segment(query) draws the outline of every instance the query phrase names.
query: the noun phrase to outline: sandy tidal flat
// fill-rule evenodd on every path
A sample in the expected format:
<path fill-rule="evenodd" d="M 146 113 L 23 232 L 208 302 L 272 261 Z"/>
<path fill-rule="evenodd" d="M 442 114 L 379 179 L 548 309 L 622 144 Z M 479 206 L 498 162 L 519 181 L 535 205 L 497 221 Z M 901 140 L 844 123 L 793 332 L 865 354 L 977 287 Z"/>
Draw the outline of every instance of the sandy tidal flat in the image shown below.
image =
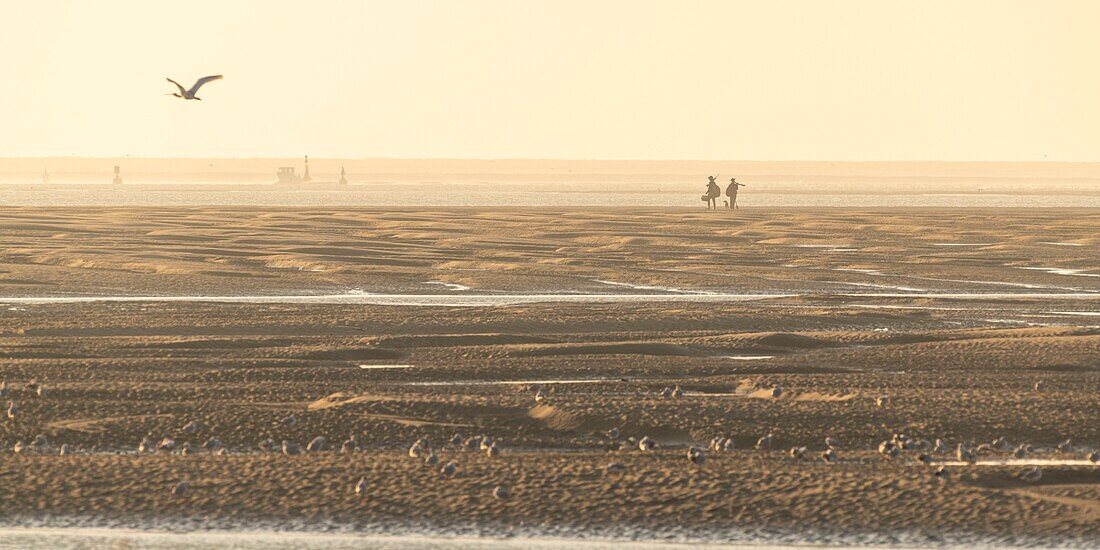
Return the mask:
<path fill-rule="evenodd" d="M 810 541 L 1096 545 L 1100 535 L 1100 468 L 1086 457 L 1100 446 L 1100 302 L 1100 215 L 1088 210 L 743 210 L 739 212 L 535 210 L 84 209 L 16 208 L 0 214 L 0 373 L 18 414 L 0 426 L 0 521 L 8 524 L 348 530 L 354 533 L 474 533 L 724 541 L 791 540 L 810 532 Z M 207 301 L 201 296 L 250 297 L 400 294 L 428 302 Z M 896 434 L 930 442 L 942 439 L 952 452 L 910 448 L 889 459 L 876 450 Z M 520 302 L 450 303 L 447 298 L 546 295 Z M 960 464 L 953 453 L 958 443 L 978 452 L 976 465 Z M 298 455 L 259 448 L 266 439 L 298 446 Z M 143 437 L 155 445 L 170 437 L 170 449 L 137 453 Z M 836 462 L 822 461 L 825 437 L 836 439 Z M 489 436 L 501 452 L 490 458 L 474 437 Z M 422 437 L 432 450 L 411 459 L 409 446 Z M 687 460 L 691 445 L 708 448 L 700 465 Z M 755 295 L 755 299 L 720 301 L 691 297 Z M 1011 450 L 1029 443 L 1028 460 L 1013 459 Z M 730 450 L 709 449 L 716 437 L 731 439 Z M 1043 472 L 1035 481 L 1021 476 L 1037 463 Z M 658 444 L 651 452 L 637 449 L 642 436 Z M 314 453 L 304 449 L 317 436 L 326 439 Z M 455 475 L 440 475 L 441 465 L 454 461 Z"/>

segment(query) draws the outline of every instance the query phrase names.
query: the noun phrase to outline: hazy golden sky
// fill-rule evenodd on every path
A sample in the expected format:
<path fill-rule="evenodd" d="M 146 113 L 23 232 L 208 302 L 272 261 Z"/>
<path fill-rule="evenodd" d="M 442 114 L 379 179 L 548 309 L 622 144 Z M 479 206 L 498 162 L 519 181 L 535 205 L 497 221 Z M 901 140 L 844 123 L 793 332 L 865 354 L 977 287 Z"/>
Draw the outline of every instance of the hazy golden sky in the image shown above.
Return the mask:
<path fill-rule="evenodd" d="M 260 156 L 529 158 L 939 160 L 1100 160 L 1100 1 L 661 1 L 245 1 L 241 0 L 129 1 L 3 0 L 4 25 L 0 37 L 0 156 Z M 226 79 L 203 87 L 201 102 L 176 100 L 166 76 L 182 81 L 221 72 Z"/>

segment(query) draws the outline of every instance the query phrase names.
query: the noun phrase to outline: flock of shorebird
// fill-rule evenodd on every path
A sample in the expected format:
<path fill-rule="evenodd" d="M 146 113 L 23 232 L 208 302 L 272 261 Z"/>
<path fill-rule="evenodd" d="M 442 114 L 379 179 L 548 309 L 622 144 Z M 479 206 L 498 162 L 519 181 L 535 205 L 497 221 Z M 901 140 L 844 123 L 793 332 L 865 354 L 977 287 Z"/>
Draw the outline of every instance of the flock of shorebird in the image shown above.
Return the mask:
<path fill-rule="evenodd" d="M 953 454 L 955 465 L 972 465 L 978 463 L 978 456 L 986 454 L 1010 455 L 1014 460 L 1022 460 L 1038 450 L 1027 443 L 1012 445 L 1003 437 L 978 445 L 972 449 L 958 442 L 953 450 L 941 439 L 930 440 L 914 438 L 902 433 L 897 433 L 877 446 L 878 454 L 887 459 L 896 459 L 908 451 L 916 462 L 930 466 L 940 465 L 932 472 L 935 477 L 947 481 L 951 475 L 945 464 Z M 438 470 L 440 476 L 453 477 L 459 472 L 459 464 L 452 460 L 441 464 L 440 454 L 427 436 L 414 441 L 408 450 L 408 456 Z M 456 433 L 447 441 L 451 449 L 482 452 L 489 458 L 501 457 L 503 450 L 500 442 L 487 435 L 465 436 Z M 660 446 L 656 440 L 646 435 L 623 437 L 623 429 L 613 426 L 602 434 L 618 450 L 636 449 L 642 452 L 656 451 Z M 189 442 L 177 443 L 173 437 L 156 438 L 151 433 L 144 436 L 136 448 L 139 454 L 152 453 L 189 454 L 194 451 Z M 718 436 L 712 439 L 708 447 L 689 445 L 686 458 L 694 465 L 705 465 L 708 451 L 718 453 L 737 450 L 733 437 Z M 294 455 L 303 452 L 295 442 L 284 440 L 279 443 L 267 437 L 257 445 L 261 452 L 280 452 L 285 455 Z M 1100 463 L 1100 451 L 1078 448 L 1068 439 L 1047 450 L 1067 454 L 1086 453 L 1085 458 L 1092 463 Z M 47 452 L 50 448 L 49 438 L 39 433 L 30 444 L 17 440 L 13 448 L 14 453 Z M 829 464 L 838 462 L 843 443 L 832 437 L 825 437 L 820 459 Z M 324 436 L 318 436 L 309 441 L 304 450 L 308 453 L 336 450 Z M 536 403 L 545 404 L 549 399 L 549 389 L 540 384 L 530 384 L 523 388 L 533 396 Z M 217 454 L 227 454 L 227 448 L 218 437 L 210 437 L 201 444 L 201 450 Z M 32 398 L 44 398 L 48 394 L 44 385 L 33 379 L 24 385 L 24 391 Z M 752 448 L 757 451 L 774 450 L 776 437 L 772 432 L 758 438 Z M 353 434 L 338 447 L 340 452 L 365 450 L 365 446 Z M 1018 475 L 1023 481 L 1033 483 L 1041 481 L 1043 473 L 1039 467 L 1032 467 Z M 662 389 L 659 394 L 662 399 L 679 399 L 685 395 L 679 385 Z M 195 436 L 204 426 L 198 421 L 189 421 L 178 430 L 185 436 Z M 792 460 L 805 460 L 809 451 L 807 446 L 793 446 L 787 452 Z M 20 410 L 12 398 L 8 403 L 6 415 L 9 422 L 14 423 L 20 420 Z M 367 478 L 362 476 L 353 487 L 356 495 L 366 495 L 369 490 Z M 507 485 L 496 485 L 492 492 L 493 498 L 504 499 L 511 497 Z M 190 489 L 189 482 L 181 481 L 171 488 L 171 495 L 185 495 Z M 0 399 L 11 399 L 13 391 L 5 381 L 0 381 Z M 604 467 L 607 473 L 625 472 L 626 468 L 622 463 L 613 462 Z M 784 394 L 779 384 L 769 387 L 767 394 L 775 398 Z M 878 396 L 873 399 L 878 408 L 890 404 L 889 396 Z M 293 427 L 298 421 L 294 414 L 279 422 L 284 427 Z M 61 455 L 73 454 L 73 448 L 63 443 L 57 452 Z"/>

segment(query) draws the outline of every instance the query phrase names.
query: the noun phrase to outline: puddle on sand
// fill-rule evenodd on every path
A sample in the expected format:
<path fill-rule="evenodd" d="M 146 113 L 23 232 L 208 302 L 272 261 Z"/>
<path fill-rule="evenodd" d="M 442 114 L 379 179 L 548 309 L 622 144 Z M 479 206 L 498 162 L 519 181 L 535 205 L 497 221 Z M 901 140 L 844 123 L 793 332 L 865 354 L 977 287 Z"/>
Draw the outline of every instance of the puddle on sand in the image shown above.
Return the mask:
<path fill-rule="evenodd" d="M 1100 468 L 1100 463 L 1095 463 L 1085 459 L 1063 459 L 1025 458 L 1023 459 L 1009 459 L 979 460 L 973 464 L 952 459 L 950 460 L 934 460 L 933 464 L 948 466 L 964 466 L 968 467 L 977 466 L 1018 466 L 1022 467 L 1045 466 L 1091 466 Z"/>
<path fill-rule="evenodd" d="M 480 294 L 371 294 L 354 292 L 339 294 L 204 296 L 59 296 L 33 297 L 0 297 L 0 304 L 37 304 L 110 303 L 135 303 L 190 302 L 264 304 L 344 304 L 451 307 L 493 307 L 545 303 L 576 303 L 585 304 L 608 303 L 689 302 L 718 303 L 752 301 L 796 297 L 794 293 L 752 294 L 711 294 L 693 293 L 671 294 Z"/>
<path fill-rule="evenodd" d="M 857 252 L 862 249 L 854 247 L 851 245 L 837 245 L 815 244 L 794 244 L 796 245 L 791 245 L 792 247 L 816 250 L 824 252 Z"/>
<path fill-rule="evenodd" d="M 1037 293 L 1022 292 L 1018 293 L 980 292 L 953 292 L 931 293 L 837 293 L 836 296 L 859 298 L 913 298 L 969 300 L 1051 299 L 1072 299 L 1095 300 L 1100 299 L 1100 293 L 1082 292 L 1067 293 L 1063 292 Z"/>
<path fill-rule="evenodd" d="M 837 306 L 839 308 L 848 308 L 881 309 L 914 310 L 943 311 L 976 311 L 971 308 L 924 306 L 911 306 L 903 305 L 881 304 L 849 304 L 851 305 Z"/>
<path fill-rule="evenodd" d="M 463 380 L 441 381 L 411 381 L 394 383 L 394 385 L 423 387 L 452 386 L 483 386 L 506 385 L 523 385 L 538 384 L 542 385 L 569 384 L 590 384 L 624 382 L 629 381 L 616 378 L 584 378 L 580 379 L 538 379 L 516 380 Z"/>
<path fill-rule="evenodd" d="M 873 269 L 851 268 L 831 268 L 835 271 L 858 273 L 869 275 L 926 281 L 999 286 L 1005 286 L 1019 288 L 1057 290 L 1077 292 L 1083 291 L 1080 288 L 1026 283 L 1019 283 L 999 281 L 955 279 L 928 277 L 914 275 L 886 273 Z"/>
<path fill-rule="evenodd" d="M 866 274 L 874 275 L 887 276 L 887 275 L 878 270 L 874 269 L 858 268 L 833 268 L 834 271 L 850 272 Z"/>
<path fill-rule="evenodd" d="M 1055 268 L 1057 267 L 1017 267 L 1020 269 L 1038 271 L 1053 274 L 1071 276 L 1094 277 L 1100 277 L 1100 273 L 1088 273 L 1089 269 Z"/>
<path fill-rule="evenodd" d="M 370 370 L 399 369 L 413 368 L 415 366 L 411 364 L 361 364 L 357 366 L 361 369 Z"/>
<path fill-rule="evenodd" d="M 679 293 L 713 295 L 714 292 L 694 290 L 687 290 L 673 287 L 669 287 L 648 285 L 642 285 L 597 279 L 593 279 L 593 281 L 605 285 L 625 287 L 637 290 L 648 290 L 668 292 Z"/>
<path fill-rule="evenodd" d="M 927 289 L 902 286 L 868 283 L 855 282 L 833 281 L 822 281 L 832 284 L 870 288 L 911 292 L 927 292 Z"/>
<path fill-rule="evenodd" d="M 732 392 L 718 392 L 684 391 L 684 397 L 701 397 L 735 399 L 759 399 L 772 401 L 820 402 L 843 403 L 849 402 L 856 398 L 856 394 L 824 394 L 817 392 L 786 392 L 779 397 L 772 397 L 770 389 L 758 388 L 750 391 L 746 390 L 736 390 Z"/>
<path fill-rule="evenodd" d="M 991 323 L 1006 324 L 1020 325 L 1035 326 L 1045 326 L 1045 324 L 1039 323 L 1035 323 L 1020 319 L 1008 319 L 988 318 L 986 319 L 982 319 L 983 322 Z"/>
<path fill-rule="evenodd" d="M 422 284 L 431 285 L 436 285 L 446 287 L 448 290 L 457 292 L 462 291 L 470 290 L 471 287 L 455 283 L 450 283 L 438 281 L 427 281 Z"/>
<path fill-rule="evenodd" d="M 529 536 L 462 536 L 426 534 L 392 535 L 344 533 L 233 530 L 209 531 L 176 531 L 109 528 L 50 527 L 13 527 L 0 529 L 0 548 L 52 548 L 63 549 L 108 548 L 190 550 L 220 548 L 245 550 L 318 549 L 348 550 L 368 548 L 380 550 L 472 550 L 479 549 L 502 550 L 705 550 L 712 549 L 741 550 L 795 550 L 825 544 L 833 550 L 849 550 L 866 547 L 875 537 L 854 537 L 850 541 L 824 539 L 811 532 L 795 538 L 733 532 L 724 533 L 733 540 L 721 543 L 697 541 L 683 542 L 664 540 L 630 540 Z M 968 543 L 952 544 L 937 538 L 936 548 L 999 548 L 1003 546 Z M 898 546 L 898 537 L 886 533 L 883 538 L 889 548 L 917 548 L 921 546 Z"/>
<path fill-rule="evenodd" d="M 341 304 L 434 307 L 497 307 L 546 303 L 591 304 L 645 303 L 721 303 L 761 301 L 788 298 L 840 297 L 868 299 L 885 298 L 979 300 L 1044 299 L 1069 299 L 1100 300 L 1100 292 L 1022 292 L 1018 293 L 978 292 L 923 292 L 903 293 L 899 292 L 835 293 L 824 292 L 798 293 L 763 293 L 745 294 L 723 293 L 691 293 L 685 291 L 675 294 L 417 294 L 368 294 L 364 293 L 281 295 L 199 296 L 78 296 L 0 297 L 0 304 L 13 305 L 75 304 L 88 303 L 223 303 L 246 304 Z M 1099 277 L 1100 274 L 1084 274 Z"/>

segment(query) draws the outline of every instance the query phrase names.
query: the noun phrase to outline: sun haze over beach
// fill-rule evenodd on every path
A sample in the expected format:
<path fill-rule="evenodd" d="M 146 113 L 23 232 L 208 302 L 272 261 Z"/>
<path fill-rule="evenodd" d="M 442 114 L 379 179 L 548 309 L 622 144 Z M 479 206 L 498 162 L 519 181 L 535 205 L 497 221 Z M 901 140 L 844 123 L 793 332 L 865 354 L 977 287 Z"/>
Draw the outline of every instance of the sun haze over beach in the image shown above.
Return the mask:
<path fill-rule="evenodd" d="M 0 165 L 0 547 L 595 549 L 877 547 L 1090 548 L 1100 546 L 1100 101 L 1096 2 L 957 2 L 297 1 L 57 1 L 5 3 Z"/>
<path fill-rule="evenodd" d="M 308 153 L 318 157 L 823 160 L 1100 161 L 1100 75 L 1091 64 L 1100 47 L 1100 6 L 1093 2 L 690 1 L 422 2 L 192 0 L 184 2 L 75 1 L 7 2 L 0 47 L 7 51 L 0 150 L 4 156 L 183 157 L 293 157 Z M 166 76 L 182 81 L 220 72 L 227 79 L 208 85 L 209 100 L 181 105 L 164 98 Z"/>

